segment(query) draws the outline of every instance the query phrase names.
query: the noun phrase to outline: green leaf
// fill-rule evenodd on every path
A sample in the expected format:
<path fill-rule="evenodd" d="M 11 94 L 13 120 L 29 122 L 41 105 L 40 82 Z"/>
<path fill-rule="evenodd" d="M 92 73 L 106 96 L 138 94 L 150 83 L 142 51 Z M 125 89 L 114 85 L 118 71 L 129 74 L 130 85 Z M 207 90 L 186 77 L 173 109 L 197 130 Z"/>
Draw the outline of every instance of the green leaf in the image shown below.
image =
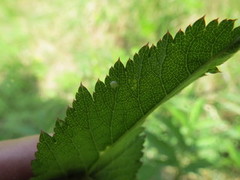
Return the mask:
<path fill-rule="evenodd" d="M 189 121 L 190 126 L 194 126 L 195 123 L 196 125 L 197 120 L 198 120 L 203 109 L 204 104 L 204 100 L 200 98 L 198 99 L 197 99 L 195 103 L 194 103 L 190 112 L 189 119 L 190 123 Z"/>
<path fill-rule="evenodd" d="M 154 146 L 156 147 L 160 154 L 167 156 L 168 159 L 166 159 L 172 163 L 172 164 L 177 165 L 178 165 L 178 161 L 177 159 L 175 150 L 173 146 L 169 143 L 164 141 L 165 140 L 160 139 L 152 133 L 150 132 L 146 132 L 148 141 Z"/>
<path fill-rule="evenodd" d="M 237 166 L 238 167 L 240 167 L 240 154 L 239 149 L 235 147 L 235 145 L 231 142 L 229 142 L 228 151 L 229 149 L 228 153 L 229 151 L 229 155 L 231 159 Z"/>
<path fill-rule="evenodd" d="M 115 179 L 123 179 L 130 180 L 135 179 L 137 170 L 140 166 L 139 158 L 140 160 L 143 141 L 143 137 L 138 135 L 143 131 L 140 128 L 146 117 L 158 106 L 176 94 L 192 82 L 221 64 L 234 54 L 239 49 L 240 43 L 240 27 L 233 29 L 234 25 L 234 20 L 223 20 L 219 25 L 216 19 L 205 26 L 204 18 L 201 18 L 191 26 L 188 26 L 185 32 L 179 31 L 174 38 L 168 32 L 157 44 L 150 47 L 146 45 L 140 49 L 139 53 L 134 55 L 133 60 L 129 60 L 125 68 L 120 60 L 115 63 L 114 67 L 110 68 L 109 74 L 105 79 L 105 83 L 99 80 L 96 84 L 93 95 L 82 85 L 80 86 L 73 104 L 67 111 L 65 121 L 58 120 L 52 137 L 45 133 L 41 133 L 40 140 L 36 154 L 36 160 L 33 161 L 32 166 L 35 179 L 102 179 L 106 180 Z"/>
<path fill-rule="evenodd" d="M 183 171 L 187 173 L 188 172 L 193 172 L 198 173 L 199 169 L 209 167 L 213 166 L 212 165 L 212 164 L 206 160 L 202 159 L 198 159 L 197 161 L 194 161 L 189 164 L 185 167 L 184 166 Z"/>
<path fill-rule="evenodd" d="M 137 174 L 137 172 L 141 165 L 140 160 L 142 156 L 142 151 L 144 139 L 144 136 L 137 136 L 141 131 L 142 133 L 142 128 L 137 128 L 129 133 L 123 138 L 122 138 L 115 144 L 110 148 L 106 150 L 106 152 L 102 155 L 101 159 L 94 164 L 89 171 L 89 172 L 93 178 L 94 179 L 102 180 L 109 179 L 124 180 L 129 179 L 135 179 Z M 137 137 L 135 139 L 131 138 L 133 137 Z"/>

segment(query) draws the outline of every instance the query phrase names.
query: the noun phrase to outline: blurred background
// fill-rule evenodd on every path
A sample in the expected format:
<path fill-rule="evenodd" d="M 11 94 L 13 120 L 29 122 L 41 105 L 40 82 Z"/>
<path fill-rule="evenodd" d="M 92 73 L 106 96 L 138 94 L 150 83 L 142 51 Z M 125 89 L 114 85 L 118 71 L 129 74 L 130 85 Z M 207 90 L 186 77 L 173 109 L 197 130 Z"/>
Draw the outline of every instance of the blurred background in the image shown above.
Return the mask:
<path fill-rule="evenodd" d="M 119 57 L 124 63 L 130 58 L 146 43 L 155 44 L 168 30 L 174 35 L 180 28 L 184 30 L 189 25 L 205 14 L 207 22 L 216 18 L 240 18 L 239 0 L 165 0 L 73 0 L 69 1 L 61 0 L 41 1 L 33 0 L 1 0 L 0 5 L 0 140 L 36 134 L 43 130 L 52 133 L 56 118 L 64 119 L 67 105 L 70 105 L 81 81 L 92 92 L 97 78 L 103 80 L 109 69 Z M 221 73 L 204 77 L 191 85 L 151 114 L 146 123 L 147 131 L 147 140 L 145 144 L 145 154 L 143 158 L 144 163 L 138 174 L 139 180 L 145 180 L 210 179 L 222 180 L 227 179 L 240 179 L 240 53 L 237 53 L 233 58 L 220 67 Z M 240 24 L 238 19 L 235 24 Z"/>

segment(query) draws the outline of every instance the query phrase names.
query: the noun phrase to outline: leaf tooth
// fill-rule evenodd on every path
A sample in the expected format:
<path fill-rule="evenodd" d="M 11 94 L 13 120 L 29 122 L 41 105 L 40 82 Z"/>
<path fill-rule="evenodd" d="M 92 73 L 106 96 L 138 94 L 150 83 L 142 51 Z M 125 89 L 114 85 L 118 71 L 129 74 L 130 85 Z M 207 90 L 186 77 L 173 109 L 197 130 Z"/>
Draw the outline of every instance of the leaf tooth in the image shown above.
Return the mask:
<path fill-rule="evenodd" d="M 120 59 L 120 57 L 117 62 L 114 64 L 114 68 L 117 70 L 125 71 L 124 70 L 124 66 Z"/>
<path fill-rule="evenodd" d="M 114 76 L 114 67 L 112 65 L 109 70 L 109 76 Z"/>
<path fill-rule="evenodd" d="M 209 25 L 206 26 L 206 30 L 208 31 L 212 31 L 212 29 L 216 28 L 218 25 L 218 18 L 214 20 L 213 20 L 207 24 Z"/>
<path fill-rule="evenodd" d="M 205 16 L 204 16 L 199 19 L 192 25 L 193 29 L 197 29 L 195 30 L 200 31 L 204 29 L 206 25 L 205 24 Z"/>
<path fill-rule="evenodd" d="M 162 42 L 162 38 L 161 40 L 160 38 L 156 45 L 158 47 L 160 47 Z"/>
<path fill-rule="evenodd" d="M 225 19 L 222 21 L 221 21 L 218 27 L 218 28 L 223 29 L 226 31 L 231 31 L 234 27 L 235 20 L 231 20 Z"/>
<path fill-rule="evenodd" d="M 92 95 L 91 94 L 85 86 L 81 83 L 80 88 L 79 86 L 78 92 L 76 96 L 78 95 L 78 97 L 81 101 L 82 100 L 82 96 L 83 97 L 88 100 L 92 102 L 93 102 Z"/>
<path fill-rule="evenodd" d="M 126 64 L 126 69 L 127 77 L 129 78 L 133 78 L 134 70 L 134 64 L 133 60 L 129 59 Z"/>
<path fill-rule="evenodd" d="M 97 92 L 101 91 L 105 88 L 105 84 L 100 80 L 98 79 L 95 85 L 95 92 Z"/>
<path fill-rule="evenodd" d="M 54 132 L 55 134 L 54 133 L 54 137 L 56 133 L 57 134 L 61 132 L 62 132 L 63 127 L 64 123 L 64 121 L 59 119 L 58 118 L 55 124 Z"/>
<path fill-rule="evenodd" d="M 152 56 L 156 50 L 156 46 L 153 44 L 152 44 L 149 50 L 149 56 Z"/>
<path fill-rule="evenodd" d="M 65 123 L 66 122 L 58 118 L 56 121 L 55 126 L 56 128 L 60 128 L 64 126 Z"/>
<path fill-rule="evenodd" d="M 142 47 L 139 51 L 138 53 L 140 56 L 145 54 L 146 53 L 150 52 L 149 51 L 149 47 L 148 43 Z"/>
<path fill-rule="evenodd" d="M 52 143 L 53 142 L 53 138 L 47 133 L 43 131 L 41 131 L 39 139 L 40 139 L 40 144 L 41 142 Z"/>
<path fill-rule="evenodd" d="M 73 108 L 68 106 L 66 112 L 66 116 L 72 116 L 74 109 Z M 73 103 L 73 105 L 75 101 L 74 99 Z"/>
<path fill-rule="evenodd" d="M 173 42 L 173 38 L 169 31 L 163 36 L 162 41 L 165 42 L 169 42 L 169 43 Z"/>
<path fill-rule="evenodd" d="M 109 70 L 109 77 L 110 81 L 114 80 L 118 80 L 118 74 L 115 68 L 113 67 L 112 66 Z M 106 84 L 109 83 L 108 81 Z"/>
<path fill-rule="evenodd" d="M 185 31 L 186 36 L 187 35 L 192 33 L 192 25 L 190 25 L 188 26 L 187 27 Z"/>
<path fill-rule="evenodd" d="M 79 92 L 81 92 L 85 87 L 81 81 L 78 91 Z"/>
<path fill-rule="evenodd" d="M 105 78 L 104 84 L 107 86 L 108 83 L 109 85 L 110 80 L 110 76 L 109 78 L 108 74 Z"/>
<path fill-rule="evenodd" d="M 105 92 L 106 92 L 106 85 L 102 81 L 98 79 L 98 80 L 95 85 L 95 92 L 93 92 L 93 100 L 95 104 L 97 100 L 98 102 L 98 98 Z"/>
<path fill-rule="evenodd" d="M 71 139 L 73 136 L 73 132 L 70 130 L 69 132 L 69 125 L 66 123 L 67 122 L 60 119 L 57 119 L 56 124 L 55 122 L 54 135 L 53 137 L 57 140 L 56 141 L 63 139 L 60 137 L 63 136 L 66 138 Z"/>
<path fill-rule="evenodd" d="M 176 34 L 174 38 L 174 43 L 176 43 L 180 41 L 182 41 L 180 40 L 184 37 L 184 33 L 180 28 L 179 30 Z"/>
<path fill-rule="evenodd" d="M 156 47 L 153 43 L 150 48 L 150 55 L 152 51 L 156 49 Z"/>
<path fill-rule="evenodd" d="M 111 76 L 111 81 L 110 83 L 111 87 L 116 87 L 114 86 L 119 84 L 118 83 L 124 79 L 125 79 L 125 68 L 123 64 L 120 60 L 119 58 L 118 60 L 114 65 L 113 70 L 112 68 L 111 75 L 109 72 L 110 78 Z M 116 85 L 113 85 L 114 84 Z"/>
<path fill-rule="evenodd" d="M 141 63 L 138 61 L 140 61 L 139 54 L 135 53 L 133 57 L 133 62 L 137 64 L 137 63 Z"/>
<path fill-rule="evenodd" d="M 134 64 L 133 60 L 129 59 L 126 64 L 126 70 L 130 69 L 129 68 L 130 66 L 131 68 Z"/>
<path fill-rule="evenodd" d="M 149 42 L 148 42 L 143 46 L 148 46 L 149 48 Z"/>

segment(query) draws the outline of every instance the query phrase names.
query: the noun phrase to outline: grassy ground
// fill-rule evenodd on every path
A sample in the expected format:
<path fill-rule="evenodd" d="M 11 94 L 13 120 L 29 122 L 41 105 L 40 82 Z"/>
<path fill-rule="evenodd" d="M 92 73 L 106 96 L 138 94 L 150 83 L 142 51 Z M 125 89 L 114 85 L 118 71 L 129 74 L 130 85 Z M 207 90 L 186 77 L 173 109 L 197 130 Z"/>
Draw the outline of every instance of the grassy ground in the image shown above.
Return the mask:
<path fill-rule="evenodd" d="M 103 79 L 107 73 L 109 68 L 119 57 L 124 63 L 143 45 L 147 43 L 155 43 L 169 30 L 173 35 L 181 28 L 183 29 L 205 14 L 207 21 L 217 18 L 240 18 L 240 10 L 238 0 L 224 0 L 220 1 L 208 0 L 172 0 L 166 1 L 160 0 L 120 0 L 103 0 L 99 1 L 93 0 L 74 0 L 70 1 L 58 0 L 47 1 L 25 0 L 14 1 L 10 0 L 1 0 L 0 7 L 0 140 L 39 133 L 41 129 L 51 133 L 56 117 L 64 118 L 66 108 L 74 98 L 74 95 L 81 81 L 92 91 L 97 78 Z M 240 54 L 238 53 L 231 60 L 219 68 L 223 72 L 213 76 L 208 76 L 200 79 L 159 109 L 149 118 L 148 127 L 148 138 L 146 144 L 145 163 L 140 172 L 140 176 L 146 179 L 158 179 L 158 172 L 167 172 L 168 167 L 174 167 L 179 177 L 195 173 L 201 168 L 205 170 L 214 169 L 212 179 L 221 179 L 214 175 L 216 170 L 225 170 L 222 174 L 230 174 L 231 178 L 237 177 L 240 166 L 239 140 L 240 136 L 240 81 L 239 77 L 240 71 Z M 171 157 L 176 157 L 173 162 L 162 148 L 155 145 L 164 142 L 164 147 L 168 147 L 167 151 L 172 151 Z M 208 177 L 205 172 L 200 174 L 203 179 Z M 152 177 L 148 177 L 150 170 Z M 235 24 L 240 24 L 238 19 Z"/>

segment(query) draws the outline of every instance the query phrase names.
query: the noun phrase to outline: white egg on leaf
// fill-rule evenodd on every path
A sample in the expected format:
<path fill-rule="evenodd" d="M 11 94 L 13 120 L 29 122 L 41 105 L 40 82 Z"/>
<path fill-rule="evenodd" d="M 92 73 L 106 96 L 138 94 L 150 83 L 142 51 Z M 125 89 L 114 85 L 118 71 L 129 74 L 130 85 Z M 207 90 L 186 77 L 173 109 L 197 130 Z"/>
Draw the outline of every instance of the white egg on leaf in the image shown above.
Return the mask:
<path fill-rule="evenodd" d="M 115 87 L 116 89 L 119 85 L 117 81 L 111 81 L 110 84 L 111 88 L 115 89 Z"/>

